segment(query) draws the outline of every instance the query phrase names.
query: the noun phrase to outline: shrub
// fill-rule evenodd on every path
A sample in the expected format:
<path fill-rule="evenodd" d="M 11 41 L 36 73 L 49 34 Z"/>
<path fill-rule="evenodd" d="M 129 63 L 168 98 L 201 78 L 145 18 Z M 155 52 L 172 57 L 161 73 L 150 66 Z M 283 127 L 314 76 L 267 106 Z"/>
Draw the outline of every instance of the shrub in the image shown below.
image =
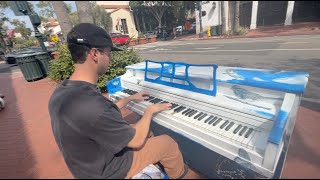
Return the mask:
<path fill-rule="evenodd" d="M 58 54 L 59 58 L 55 60 L 52 60 L 49 65 L 49 70 L 48 77 L 53 80 L 56 81 L 60 81 L 64 79 L 69 78 L 74 71 L 74 63 L 72 59 L 71 55 L 67 46 L 67 44 L 61 44 L 63 45 L 58 45 Z"/>
<path fill-rule="evenodd" d="M 247 34 L 249 30 L 247 29 L 249 28 L 243 27 L 239 27 L 236 31 L 235 29 L 234 35 L 243 36 Z"/>
<path fill-rule="evenodd" d="M 136 63 L 141 61 L 141 59 L 137 52 L 132 49 L 124 48 L 123 51 L 116 52 L 112 52 L 111 57 L 111 59 L 108 71 L 104 75 L 99 78 L 97 86 L 102 92 L 106 92 L 106 83 L 110 80 L 118 76 L 122 75 L 126 72 L 125 67 L 126 66 Z M 52 60 L 49 67 L 50 67 L 49 72 L 49 78 L 55 81 L 60 81 L 64 79 L 69 78 L 74 71 L 74 63 L 73 63 L 71 55 L 66 44 L 63 44 L 58 46 L 58 52 L 59 58 L 56 60 Z"/>
<path fill-rule="evenodd" d="M 135 51 L 131 48 L 124 48 L 123 51 L 115 52 L 113 52 L 111 56 L 111 60 L 108 71 L 107 71 L 105 75 L 101 76 L 98 81 L 97 87 L 103 92 L 106 92 L 106 87 L 105 87 L 107 82 L 118 76 L 123 75 L 126 71 L 125 67 L 129 65 L 137 63 L 141 61 L 141 59 L 137 52 Z"/>

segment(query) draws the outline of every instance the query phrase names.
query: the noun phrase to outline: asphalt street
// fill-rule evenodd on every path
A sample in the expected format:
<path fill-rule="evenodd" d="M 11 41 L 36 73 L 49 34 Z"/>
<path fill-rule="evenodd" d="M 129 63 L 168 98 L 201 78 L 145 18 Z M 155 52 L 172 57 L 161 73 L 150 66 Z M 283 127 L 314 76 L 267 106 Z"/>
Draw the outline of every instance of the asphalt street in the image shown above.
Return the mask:
<path fill-rule="evenodd" d="M 144 59 L 159 61 L 167 61 L 184 62 L 194 64 L 215 64 L 223 66 L 240 67 L 277 70 L 298 71 L 307 72 L 310 74 L 306 90 L 301 101 L 301 105 L 313 110 L 320 112 L 320 35 L 301 35 L 299 36 L 285 36 L 279 37 L 257 38 L 225 39 L 182 41 L 165 41 L 157 42 L 156 46 L 151 43 L 134 47 Z"/>

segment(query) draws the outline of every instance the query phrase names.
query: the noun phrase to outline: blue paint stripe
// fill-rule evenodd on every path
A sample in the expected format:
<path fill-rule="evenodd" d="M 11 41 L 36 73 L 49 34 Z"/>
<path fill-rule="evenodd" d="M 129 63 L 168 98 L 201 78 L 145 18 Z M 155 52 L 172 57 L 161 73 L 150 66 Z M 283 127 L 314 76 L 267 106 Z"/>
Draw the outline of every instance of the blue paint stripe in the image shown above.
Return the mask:
<path fill-rule="evenodd" d="M 283 136 L 283 133 L 285 129 L 286 124 L 288 120 L 288 113 L 282 110 L 279 113 L 277 118 L 274 124 L 270 134 L 269 137 L 268 141 L 279 145 L 282 140 Z"/>

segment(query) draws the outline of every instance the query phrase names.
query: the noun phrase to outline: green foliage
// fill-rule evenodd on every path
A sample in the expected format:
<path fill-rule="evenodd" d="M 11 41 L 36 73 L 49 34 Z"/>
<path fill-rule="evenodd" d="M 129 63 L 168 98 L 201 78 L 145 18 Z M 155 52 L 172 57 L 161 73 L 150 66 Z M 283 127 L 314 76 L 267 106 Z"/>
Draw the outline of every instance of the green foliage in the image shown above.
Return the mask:
<path fill-rule="evenodd" d="M 14 48 L 17 49 L 25 48 L 29 47 L 34 46 L 38 43 L 38 40 L 34 37 L 30 37 L 30 38 L 26 40 L 22 38 L 18 37 L 14 38 L 13 39 L 14 44 L 15 42 Z"/>
<path fill-rule="evenodd" d="M 97 86 L 100 90 L 104 92 L 106 91 L 105 87 L 107 82 L 112 79 L 118 76 L 122 75 L 126 72 L 125 67 L 126 66 L 136 63 L 141 61 L 141 59 L 137 52 L 132 49 L 130 49 L 124 48 L 124 50 L 119 52 L 112 52 L 111 57 L 111 61 L 107 72 L 99 78 Z M 55 81 L 60 81 L 66 78 L 69 78 L 74 71 L 74 64 L 71 56 L 66 44 L 62 44 L 64 45 L 59 45 L 58 49 L 58 53 L 59 59 L 50 61 L 50 65 L 49 74 L 49 78 Z"/>
<path fill-rule="evenodd" d="M 15 31 L 21 34 L 24 39 L 28 40 L 31 34 L 31 29 L 26 27 L 26 23 L 17 19 L 13 19 L 11 22 L 11 24 L 15 26 Z"/>
<path fill-rule="evenodd" d="M 54 18 L 54 10 L 50 2 L 51 1 L 38 1 L 40 2 L 36 5 L 40 10 L 41 8 L 40 13 L 40 15 L 48 18 Z"/>
<path fill-rule="evenodd" d="M 71 56 L 70 52 L 66 44 L 61 44 L 63 45 L 58 45 L 58 54 L 59 58 L 55 60 L 52 60 L 49 65 L 49 72 L 48 77 L 53 80 L 55 81 L 59 81 L 64 79 L 69 78 L 74 71 L 74 63 Z"/>
<path fill-rule="evenodd" d="M 93 17 L 94 24 L 103 28 L 108 32 L 110 32 L 112 28 L 112 20 L 109 14 L 104 9 L 99 6 L 94 2 L 91 2 L 92 15 Z"/>
<path fill-rule="evenodd" d="M 109 66 L 109 68 L 105 75 L 101 76 L 99 79 L 97 86 L 100 89 L 104 92 L 105 92 L 105 89 L 106 83 L 114 78 L 124 74 L 126 71 L 125 67 L 129 65 L 137 63 L 141 61 L 141 59 L 137 52 L 132 49 L 124 48 L 123 51 L 115 52 L 113 52 L 111 58 L 111 62 Z"/>
<path fill-rule="evenodd" d="M 234 35 L 239 36 L 245 36 L 248 32 L 249 31 L 248 28 L 244 27 L 239 27 L 238 29 L 234 31 Z"/>

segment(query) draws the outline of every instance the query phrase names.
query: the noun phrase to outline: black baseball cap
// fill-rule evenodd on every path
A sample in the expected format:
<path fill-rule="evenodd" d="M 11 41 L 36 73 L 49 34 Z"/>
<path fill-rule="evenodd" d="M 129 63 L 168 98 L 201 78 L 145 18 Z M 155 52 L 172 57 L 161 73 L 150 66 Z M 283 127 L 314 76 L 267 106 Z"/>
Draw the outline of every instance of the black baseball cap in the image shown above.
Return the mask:
<path fill-rule="evenodd" d="M 112 40 L 108 33 L 102 28 L 94 24 L 88 23 L 82 23 L 75 25 L 68 34 L 67 37 L 67 42 L 70 43 L 74 44 L 83 45 L 92 48 L 101 48 L 110 47 L 112 52 L 113 51 L 122 51 L 122 50 L 113 46 Z"/>

